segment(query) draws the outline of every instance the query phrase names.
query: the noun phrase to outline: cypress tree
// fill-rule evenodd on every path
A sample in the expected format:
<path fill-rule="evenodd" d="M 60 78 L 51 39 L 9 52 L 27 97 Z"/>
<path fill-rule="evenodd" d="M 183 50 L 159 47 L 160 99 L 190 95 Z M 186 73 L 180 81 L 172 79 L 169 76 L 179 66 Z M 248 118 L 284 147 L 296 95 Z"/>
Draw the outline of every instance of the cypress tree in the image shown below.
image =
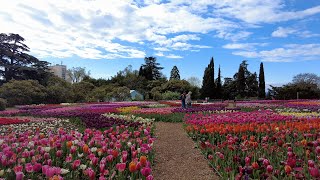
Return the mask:
<path fill-rule="evenodd" d="M 221 99 L 222 97 L 222 89 L 221 76 L 221 72 L 220 67 L 219 65 L 218 76 L 216 82 L 216 98 L 217 98 Z"/>
<path fill-rule="evenodd" d="M 178 66 L 174 66 L 171 71 L 170 80 L 173 79 L 175 79 L 180 80 L 180 76 L 179 71 L 177 67 Z"/>
<path fill-rule="evenodd" d="M 260 64 L 259 80 L 259 87 L 258 94 L 259 98 L 265 98 L 266 94 L 265 93 L 265 82 L 264 69 L 262 61 Z"/>
<path fill-rule="evenodd" d="M 205 70 L 203 79 L 203 83 L 201 91 L 203 99 L 204 98 L 206 97 L 213 98 L 215 97 L 215 87 L 214 70 L 214 61 L 213 57 L 212 57 L 210 62 L 208 66 Z"/>

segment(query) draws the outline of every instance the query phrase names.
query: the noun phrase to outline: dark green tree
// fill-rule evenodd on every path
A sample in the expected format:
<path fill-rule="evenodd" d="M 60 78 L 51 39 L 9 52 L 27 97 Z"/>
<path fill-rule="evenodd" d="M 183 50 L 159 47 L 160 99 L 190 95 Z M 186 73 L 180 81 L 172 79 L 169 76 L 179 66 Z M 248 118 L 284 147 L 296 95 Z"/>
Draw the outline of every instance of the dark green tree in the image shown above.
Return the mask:
<path fill-rule="evenodd" d="M 173 79 L 175 79 L 180 80 L 180 76 L 179 71 L 177 67 L 178 66 L 174 66 L 171 71 L 170 80 Z"/>
<path fill-rule="evenodd" d="M 142 65 L 139 72 L 140 75 L 145 77 L 148 80 L 157 80 L 161 78 L 163 76 L 161 72 L 160 72 L 163 68 L 164 67 L 160 67 L 160 64 L 156 62 L 156 57 L 145 57 L 144 60 L 145 60 L 145 64 Z"/>
<path fill-rule="evenodd" d="M 2 78 L 3 82 L 7 82 L 13 79 L 18 80 L 35 79 L 41 81 L 40 77 L 47 78 L 48 74 L 43 72 L 46 72 L 47 66 L 48 64 L 44 61 L 40 61 L 35 57 L 26 53 L 30 51 L 28 47 L 24 42 L 24 38 L 17 34 L 7 34 L 1 33 L 0 36 L 0 75 Z M 41 75 L 42 76 L 36 76 Z"/>
<path fill-rule="evenodd" d="M 265 82 L 264 69 L 262 61 L 260 64 L 259 79 L 259 87 L 258 94 L 259 98 L 265 98 L 266 94 L 265 91 Z"/>
<path fill-rule="evenodd" d="M 238 95 L 242 96 L 240 97 L 245 97 L 246 95 L 246 91 L 245 93 L 246 88 L 246 84 L 245 71 L 245 67 L 241 64 L 240 63 L 239 69 L 237 75 L 237 80 L 236 78 L 237 85 Z"/>
<path fill-rule="evenodd" d="M 216 98 L 221 99 L 222 99 L 222 87 L 221 76 L 221 72 L 220 67 L 219 65 L 218 76 L 216 80 Z"/>
<path fill-rule="evenodd" d="M 213 57 L 212 57 L 210 62 L 208 66 L 205 70 L 204 72 L 203 83 L 201 91 L 202 97 L 205 98 L 205 97 L 214 98 L 215 96 L 215 87 L 214 70 L 214 61 Z"/>
<path fill-rule="evenodd" d="M 259 90 L 258 85 L 257 74 L 255 73 L 251 74 L 246 78 L 247 91 L 246 89 L 247 97 L 257 97 L 258 95 L 258 88 Z"/>

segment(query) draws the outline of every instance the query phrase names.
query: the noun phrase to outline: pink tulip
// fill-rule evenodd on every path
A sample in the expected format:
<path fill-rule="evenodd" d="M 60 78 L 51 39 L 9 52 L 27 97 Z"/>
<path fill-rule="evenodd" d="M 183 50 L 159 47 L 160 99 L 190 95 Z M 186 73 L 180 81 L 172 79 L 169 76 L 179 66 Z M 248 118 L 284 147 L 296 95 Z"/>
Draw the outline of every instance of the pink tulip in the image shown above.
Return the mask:
<path fill-rule="evenodd" d="M 59 159 L 62 155 L 62 150 L 58 150 L 56 153 L 56 155 Z"/>
<path fill-rule="evenodd" d="M 270 165 L 267 166 L 267 171 L 270 173 L 274 172 L 273 171 L 273 167 Z"/>
<path fill-rule="evenodd" d="M 317 146 L 316 149 L 316 153 L 319 154 L 320 154 L 320 146 Z"/>
<path fill-rule="evenodd" d="M 56 169 L 52 167 L 51 167 L 47 169 L 46 172 L 46 176 L 49 177 L 49 178 L 54 176 L 55 174 Z"/>
<path fill-rule="evenodd" d="M 147 176 L 146 180 L 153 180 L 154 179 L 152 175 L 148 175 L 150 176 Z"/>
<path fill-rule="evenodd" d="M 96 166 L 98 163 L 99 158 L 95 157 L 93 157 L 92 160 L 91 160 L 93 165 Z"/>
<path fill-rule="evenodd" d="M 308 169 L 311 176 L 315 178 L 316 178 L 320 177 L 319 169 L 314 167 L 309 167 Z"/>
<path fill-rule="evenodd" d="M 25 168 L 26 172 L 30 173 L 33 172 L 33 167 L 31 163 L 27 163 L 26 165 L 25 163 Z"/>
<path fill-rule="evenodd" d="M 251 161 L 249 157 L 246 157 L 245 160 L 246 165 L 250 165 Z"/>
<path fill-rule="evenodd" d="M 117 166 L 115 167 L 119 170 L 117 171 L 123 172 L 124 171 L 126 167 L 126 163 L 119 163 L 115 165 Z"/>
<path fill-rule="evenodd" d="M 16 172 L 16 180 L 23 180 L 24 174 L 23 172 Z"/>
<path fill-rule="evenodd" d="M 94 170 L 93 170 L 90 168 L 88 168 L 85 172 L 89 177 L 90 180 L 94 180 L 95 178 L 95 174 Z"/>
<path fill-rule="evenodd" d="M 313 160 L 308 160 L 308 166 L 312 168 L 314 168 L 315 164 Z"/>
<path fill-rule="evenodd" d="M 142 171 L 140 171 L 142 175 L 146 177 L 150 175 L 151 173 L 151 169 L 149 167 L 145 167 L 140 170 Z"/>
<path fill-rule="evenodd" d="M 47 171 L 49 167 L 48 165 L 44 165 L 43 167 L 42 165 L 42 173 L 45 174 L 46 174 Z"/>
<path fill-rule="evenodd" d="M 108 155 L 107 157 L 107 161 L 110 162 L 114 161 L 113 160 L 113 155 Z"/>
<path fill-rule="evenodd" d="M 80 166 L 81 162 L 80 160 L 75 160 L 72 164 L 72 169 L 74 169 L 74 170 L 78 167 Z"/>
<path fill-rule="evenodd" d="M 38 172 L 42 169 L 42 165 L 39 163 L 35 163 L 33 166 L 33 171 Z"/>
<path fill-rule="evenodd" d="M 19 165 L 18 165 L 13 168 L 15 173 L 20 172 L 22 172 L 23 168 L 23 166 Z"/>
<path fill-rule="evenodd" d="M 264 159 L 263 162 L 263 164 L 264 166 L 268 166 L 270 163 L 268 159 Z"/>

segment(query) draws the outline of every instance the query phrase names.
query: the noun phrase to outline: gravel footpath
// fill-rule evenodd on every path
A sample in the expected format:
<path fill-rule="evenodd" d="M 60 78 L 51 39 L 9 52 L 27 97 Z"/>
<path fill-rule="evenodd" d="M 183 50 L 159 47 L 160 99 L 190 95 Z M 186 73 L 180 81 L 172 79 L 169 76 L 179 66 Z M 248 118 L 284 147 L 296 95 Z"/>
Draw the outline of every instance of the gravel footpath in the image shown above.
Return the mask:
<path fill-rule="evenodd" d="M 194 149 L 194 142 L 187 135 L 182 126 L 182 123 L 174 123 L 156 122 L 156 133 L 157 139 L 154 145 L 156 154 L 155 159 L 155 164 L 153 168 L 153 173 L 155 180 L 213 180 L 220 179 L 214 175 L 214 171 L 210 168 L 207 162 L 204 158 L 199 149 Z"/>

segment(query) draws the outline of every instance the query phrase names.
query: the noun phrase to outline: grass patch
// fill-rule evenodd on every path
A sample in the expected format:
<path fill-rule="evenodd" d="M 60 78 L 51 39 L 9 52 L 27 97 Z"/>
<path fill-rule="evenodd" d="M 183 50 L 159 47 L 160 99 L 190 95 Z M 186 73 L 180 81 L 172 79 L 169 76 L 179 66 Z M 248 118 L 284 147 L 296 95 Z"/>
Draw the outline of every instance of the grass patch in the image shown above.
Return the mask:
<path fill-rule="evenodd" d="M 77 117 L 73 118 L 69 118 L 70 123 L 71 123 L 77 126 L 77 127 L 80 132 L 84 132 L 84 131 L 86 128 L 85 124 L 83 122 L 80 118 L 75 118 Z"/>
<path fill-rule="evenodd" d="M 184 117 L 185 113 L 173 113 L 171 114 L 134 114 L 137 116 L 144 118 L 153 118 L 156 120 L 154 121 L 169 122 L 182 122 Z"/>

